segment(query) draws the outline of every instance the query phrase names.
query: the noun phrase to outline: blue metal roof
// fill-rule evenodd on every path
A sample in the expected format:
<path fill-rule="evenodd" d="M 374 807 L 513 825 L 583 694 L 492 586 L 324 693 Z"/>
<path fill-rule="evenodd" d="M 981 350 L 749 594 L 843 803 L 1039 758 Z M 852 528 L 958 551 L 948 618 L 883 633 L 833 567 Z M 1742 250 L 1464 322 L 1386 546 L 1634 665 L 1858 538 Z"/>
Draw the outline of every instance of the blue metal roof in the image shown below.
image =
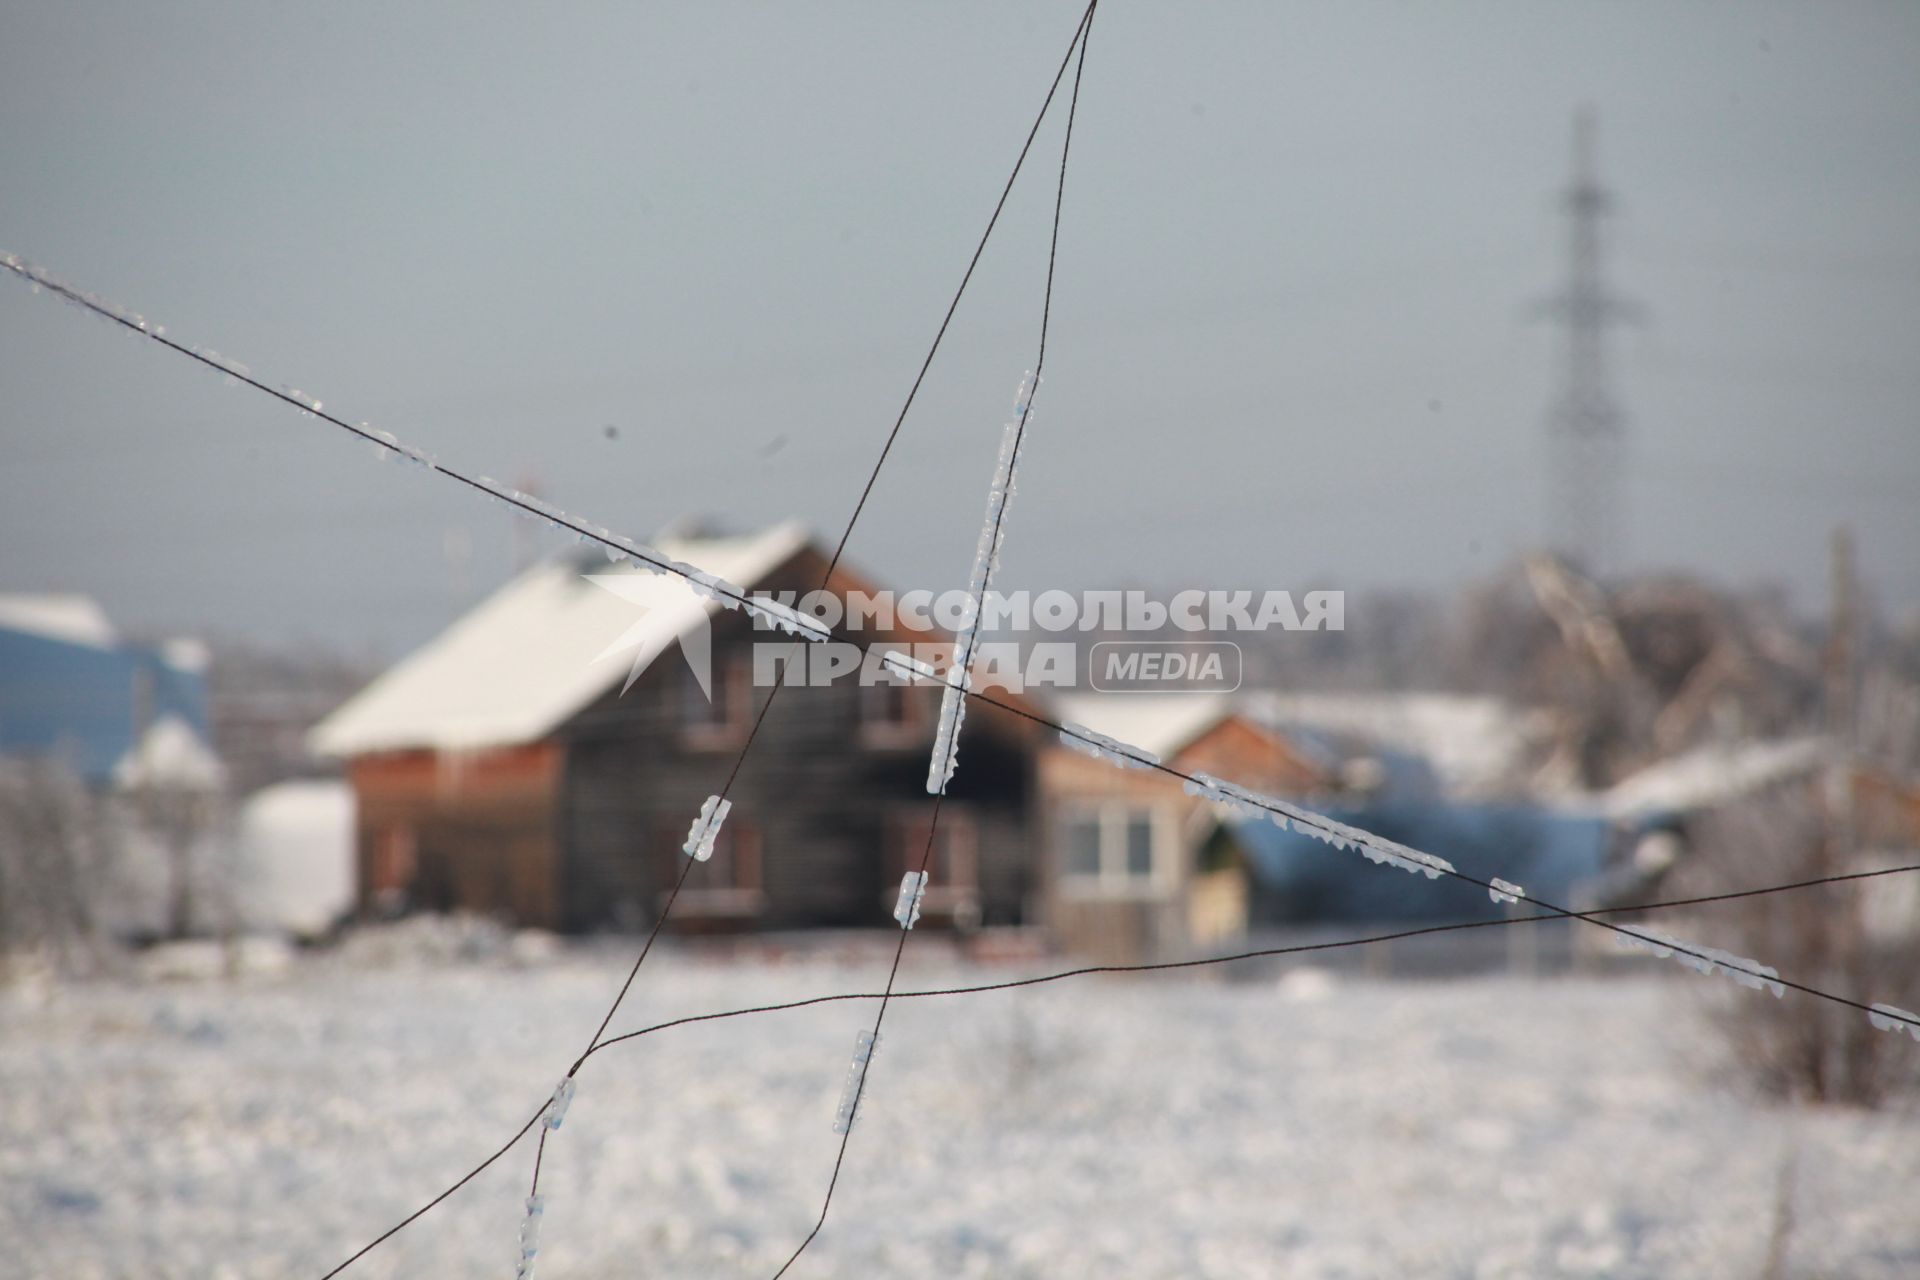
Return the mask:
<path fill-rule="evenodd" d="M 201 673 L 171 664 L 158 649 L 132 645 L 96 646 L 0 626 L 0 755 L 60 758 L 89 782 L 104 783 L 133 745 L 137 720 L 149 725 L 170 714 L 186 722 L 206 741 L 209 736 L 205 679 Z"/>
<path fill-rule="evenodd" d="M 1436 799 L 1396 799 L 1357 808 L 1328 810 L 1329 817 L 1448 860 L 1461 872 L 1484 881 L 1498 877 L 1523 886 L 1530 894 L 1563 906 L 1572 905 L 1582 882 L 1591 882 L 1603 872 L 1614 830 L 1604 818 L 1521 805 L 1472 805 Z M 1504 915 L 1485 890 L 1450 878 L 1434 880 L 1370 861 L 1357 851 L 1337 849 L 1291 829 L 1283 830 L 1263 819 L 1243 819 L 1233 824 L 1233 835 L 1246 854 L 1255 889 L 1255 908 L 1262 923 L 1445 921 Z"/>

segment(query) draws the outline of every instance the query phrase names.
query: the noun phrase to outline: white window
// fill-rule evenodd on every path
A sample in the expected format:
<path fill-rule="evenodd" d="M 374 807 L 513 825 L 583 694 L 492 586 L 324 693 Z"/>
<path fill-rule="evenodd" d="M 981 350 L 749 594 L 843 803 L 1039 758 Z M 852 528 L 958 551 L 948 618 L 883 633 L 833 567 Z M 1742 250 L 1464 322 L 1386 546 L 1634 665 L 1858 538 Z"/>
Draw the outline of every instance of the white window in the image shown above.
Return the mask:
<path fill-rule="evenodd" d="M 1063 889 L 1076 893 L 1143 894 L 1159 890 L 1168 872 L 1167 840 L 1159 813 L 1149 807 L 1112 804 L 1066 811 L 1059 830 L 1060 874 Z"/>

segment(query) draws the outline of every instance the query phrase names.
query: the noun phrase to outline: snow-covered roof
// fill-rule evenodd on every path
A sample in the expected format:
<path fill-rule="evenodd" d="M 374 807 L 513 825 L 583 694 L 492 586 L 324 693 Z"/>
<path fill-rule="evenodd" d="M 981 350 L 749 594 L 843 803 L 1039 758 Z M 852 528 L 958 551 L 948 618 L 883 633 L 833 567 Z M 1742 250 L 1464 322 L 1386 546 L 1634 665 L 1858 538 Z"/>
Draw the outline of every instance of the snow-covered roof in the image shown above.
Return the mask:
<path fill-rule="evenodd" d="M 1601 809 L 1611 817 L 1625 818 L 1665 812 L 1677 813 L 1709 808 L 1813 771 L 1829 758 L 1830 744 L 1823 736 L 1810 736 L 1793 739 L 1752 741 L 1724 744 L 1709 744 L 1656 763 L 1622 780 L 1600 795 Z"/>
<path fill-rule="evenodd" d="M 161 660 L 178 671 L 204 675 L 210 668 L 212 659 L 211 650 L 205 642 L 193 637 L 175 637 L 161 642 L 158 649 Z"/>
<path fill-rule="evenodd" d="M 193 791 L 214 791 L 224 785 L 227 770 L 190 723 L 172 714 L 158 717 L 134 745 L 113 768 L 113 782 L 123 789 L 150 788 Z"/>
<path fill-rule="evenodd" d="M 1106 693 L 1082 692 L 1059 694 L 1053 705 L 1064 720 L 1140 748 L 1166 761 L 1236 710 L 1233 699 L 1226 694 L 1189 692 L 1171 693 Z"/>
<path fill-rule="evenodd" d="M 98 603 L 86 596 L 74 594 L 0 594 L 0 628 L 95 648 L 111 648 L 117 643 L 113 628 Z"/>
<path fill-rule="evenodd" d="M 474 749 L 535 741 L 706 622 L 719 605 L 694 594 L 683 578 L 604 564 L 592 571 L 597 576 L 621 578 L 617 594 L 589 580 L 575 557 L 543 562 L 518 576 L 434 639 L 379 677 L 313 729 L 307 743 L 317 755 L 339 757 L 405 748 Z M 751 535 L 734 537 L 662 537 L 653 544 L 658 550 L 748 589 L 807 545 L 805 529 L 791 521 Z"/>

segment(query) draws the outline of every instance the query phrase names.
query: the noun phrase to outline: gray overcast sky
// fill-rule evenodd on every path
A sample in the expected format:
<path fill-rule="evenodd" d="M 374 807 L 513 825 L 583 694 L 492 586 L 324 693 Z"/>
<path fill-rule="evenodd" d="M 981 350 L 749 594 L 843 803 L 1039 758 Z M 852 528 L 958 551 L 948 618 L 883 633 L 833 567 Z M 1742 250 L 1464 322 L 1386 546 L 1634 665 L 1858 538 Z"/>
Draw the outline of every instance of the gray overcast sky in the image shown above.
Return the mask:
<path fill-rule="evenodd" d="M 1070 175 L 1047 380 L 1010 530 L 1005 585 L 1445 586 L 1494 569 L 1545 529 L 1541 416 L 1552 387 L 1553 336 L 1523 315 L 1558 275 L 1570 111 L 1583 100 L 1599 109 L 1601 166 L 1622 207 L 1612 227 L 1612 277 L 1652 318 L 1618 342 L 1619 390 L 1632 415 L 1631 561 L 1700 571 L 1737 584 L 1777 578 L 1817 601 L 1830 526 L 1853 524 L 1870 586 L 1896 610 L 1920 605 L 1920 6 L 1905 4 L 1182 4 L 1105 0 L 1094 32 Z M 6 5 L 0 68 L 0 246 L 458 464 L 504 478 L 636 537 L 689 510 L 750 524 L 794 514 L 831 533 L 842 525 L 1073 27 L 1079 0 L 1056 4 Z M 0 589 L 82 589 L 125 625 L 392 650 L 421 640 L 507 570 L 515 538 L 508 515 L 161 350 L 0 281 Z M 1036 330 L 1058 117 L 1047 130 L 849 553 L 885 581 L 938 588 L 965 580 L 998 433 Z"/>

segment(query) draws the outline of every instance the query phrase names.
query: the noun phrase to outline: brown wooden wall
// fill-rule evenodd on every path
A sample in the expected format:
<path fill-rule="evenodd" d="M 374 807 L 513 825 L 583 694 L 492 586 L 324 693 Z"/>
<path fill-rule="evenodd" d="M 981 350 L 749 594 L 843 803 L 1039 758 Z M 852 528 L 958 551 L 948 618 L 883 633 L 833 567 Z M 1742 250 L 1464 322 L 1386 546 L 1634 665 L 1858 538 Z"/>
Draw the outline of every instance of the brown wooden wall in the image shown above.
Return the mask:
<path fill-rule="evenodd" d="M 877 733 L 863 728 L 857 684 L 845 677 L 826 687 L 782 688 L 733 787 L 725 838 L 747 843 L 754 868 L 745 891 L 727 891 L 699 868 L 673 914 L 684 928 L 772 928 L 887 924 L 906 856 L 917 863 L 932 799 L 924 790 L 938 689 L 912 690 L 913 722 L 905 732 Z M 561 920 L 572 929 L 650 926 L 666 890 L 686 861 L 680 846 L 704 799 L 720 790 L 738 754 L 743 733 L 691 728 L 686 719 L 685 663 L 677 648 L 668 650 L 623 696 L 611 691 L 571 721 L 563 731 L 567 762 L 558 817 L 564 864 Z M 960 842 L 955 855 L 975 883 L 959 902 L 948 895 L 950 877 L 937 867 L 928 895 L 928 922 L 1011 924 L 1029 919 L 1036 827 L 1032 760 L 1037 736 L 1026 722 L 977 704 L 970 708 L 957 771 L 939 825 Z M 752 643 L 787 643 L 781 634 L 755 630 L 739 612 L 721 612 L 713 621 L 715 695 L 744 697 L 749 720 L 767 694 L 728 672 L 748 671 Z M 757 589 L 808 591 L 819 585 L 825 562 L 808 550 L 758 584 Z M 867 587 L 842 571 L 833 589 Z"/>
<path fill-rule="evenodd" d="M 554 809 L 562 757 L 559 745 L 550 742 L 474 753 L 398 752 L 355 758 L 347 770 L 357 798 L 358 903 L 363 914 L 393 909 L 464 910 L 501 915 L 525 925 L 551 927 L 560 923 Z"/>

